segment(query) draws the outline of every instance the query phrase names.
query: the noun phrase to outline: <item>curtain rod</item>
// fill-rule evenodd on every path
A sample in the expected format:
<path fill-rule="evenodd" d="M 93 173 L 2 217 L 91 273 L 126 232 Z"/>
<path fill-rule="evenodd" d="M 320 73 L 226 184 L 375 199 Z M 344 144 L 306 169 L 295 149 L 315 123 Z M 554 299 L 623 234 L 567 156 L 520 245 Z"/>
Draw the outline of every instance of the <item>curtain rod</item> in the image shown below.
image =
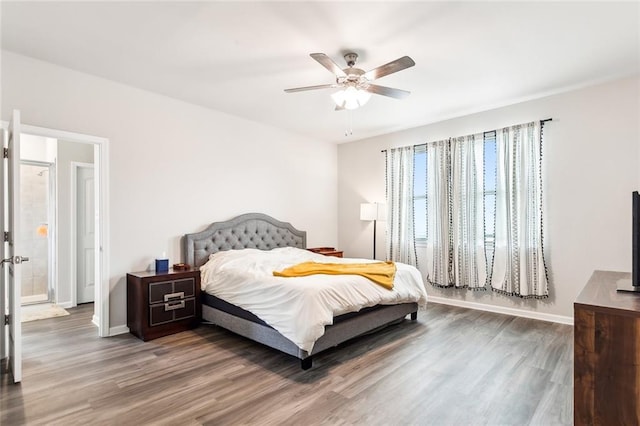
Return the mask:
<path fill-rule="evenodd" d="M 548 119 L 544 119 L 540 120 L 540 124 L 543 125 L 544 125 L 544 123 L 551 121 L 553 121 L 553 118 L 546 118 Z M 414 147 L 421 146 L 421 145 L 425 145 L 428 143 L 424 143 L 420 144 L 414 145 Z M 385 149 L 381 150 L 382 153 L 386 153 L 387 151 L 387 149 Z M 482 133 L 486 133 L 488 132 L 484 132 Z M 496 130 L 491 130 L 494 131 Z"/>

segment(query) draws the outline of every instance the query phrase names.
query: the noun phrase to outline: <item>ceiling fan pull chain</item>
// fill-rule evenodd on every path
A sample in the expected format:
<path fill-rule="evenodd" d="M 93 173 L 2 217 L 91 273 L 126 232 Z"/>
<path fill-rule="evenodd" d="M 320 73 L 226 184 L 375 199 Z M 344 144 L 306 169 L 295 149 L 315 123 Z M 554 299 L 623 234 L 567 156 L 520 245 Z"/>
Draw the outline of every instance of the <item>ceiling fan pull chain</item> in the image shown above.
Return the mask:
<path fill-rule="evenodd" d="M 345 131 L 345 137 L 351 136 L 353 133 L 353 127 L 352 112 L 351 110 L 347 110 L 347 128 Z"/>
<path fill-rule="evenodd" d="M 353 134 L 353 111 L 351 110 L 348 111 L 349 121 L 349 135 L 352 136 Z"/>

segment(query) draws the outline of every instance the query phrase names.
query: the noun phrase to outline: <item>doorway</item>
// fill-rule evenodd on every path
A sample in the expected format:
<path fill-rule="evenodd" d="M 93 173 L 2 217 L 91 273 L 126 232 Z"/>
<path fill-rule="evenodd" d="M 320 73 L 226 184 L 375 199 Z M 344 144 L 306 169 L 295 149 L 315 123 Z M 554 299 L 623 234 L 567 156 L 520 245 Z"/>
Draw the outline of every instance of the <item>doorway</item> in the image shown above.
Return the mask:
<path fill-rule="evenodd" d="M 55 214 L 56 210 L 55 181 L 55 163 L 21 160 L 20 169 L 20 188 L 22 204 L 22 209 L 20 213 L 21 235 L 21 245 L 26 253 L 30 253 L 30 261 L 24 264 L 22 272 L 21 295 L 21 305 L 26 305 L 50 302 L 54 300 L 55 251 Z"/>
<path fill-rule="evenodd" d="M 57 316 L 61 308 L 73 308 L 79 303 L 95 302 L 95 207 L 97 203 L 93 168 L 96 147 L 91 144 L 35 135 L 23 131 L 20 140 L 21 171 L 19 184 L 21 197 L 20 230 L 21 249 L 30 260 L 22 266 L 22 304 L 39 305 L 29 307 L 29 316 L 44 317 L 48 315 Z"/>
<path fill-rule="evenodd" d="M 110 335 L 109 327 L 108 222 L 108 140 L 104 138 L 22 124 L 21 129 L 21 147 L 25 153 L 36 145 L 26 142 L 31 138 L 43 138 L 51 142 L 46 149 L 47 157 L 55 165 L 56 199 L 55 225 L 49 228 L 53 232 L 56 246 L 55 255 L 58 260 L 54 262 L 52 301 L 64 308 L 71 308 L 84 301 L 94 301 L 93 323 L 98 327 L 98 335 L 103 338 Z M 85 181 L 82 199 L 92 199 L 93 203 L 84 203 L 83 223 L 77 225 L 78 210 L 76 188 L 77 171 L 79 167 L 91 168 L 93 177 Z M 76 257 L 79 246 L 85 250 L 82 273 L 86 279 L 81 285 L 77 282 L 79 261 Z M 85 241 L 78 244 L 79 233 L 77 229 L 81 224 L 88 233 L 83 234 Z M 86 291 L 83 296 L 78 297 L 78 286 L 84 287 Z M 87 243 L 87 238 L 93 238 L 93 244 Z"/>
<path fill-rule="evenodd" d="M 98 328 L 98 337 L 106 337 L 110 335 L 109 324 L 109 292 L 110 288 L 108 267 L 109 263 L 108 176 L 108 139 L 87 135 L 21 124 L 20 110 L 13 110 L 11 120 L 0 124 L 0 144 L 5 161 L 0 161 L 0 187 L 3 191 L 0 212 L 0 221 L 4 226 L 4 244 L 0 244 L 0 260 L 2 258 L 3 272 L 0 276 L 0 313 L 4 315 L 4 325 L 0 327 L 0 360 L 6 361 L 7 371 L 13 378 L 13 383 L 19 383 L 22 379 L 22 362 L 21 287 L 23 263 L 29 261 L 22 248 L 22 230 L 20 223 L 22 209 L 20 179 L 22 139 L 30 136 L 59 141 L 73 142 L 90 149 L 94 167 L 94 192 L 92 196 L 95 202 L 93 215 L 94 231 L 94 267 L 95 297 L 93 322 Z M 54 296 L 59 299 L 61 287 L 54 284 Z M 57 158 L 52 162 L 58 166 L 62 163 L 55 153 Z M 66 191 L 58 191 L 57 195 L 71 192 L 68 185 Z M 58 207 L 63 204 L 59 198 L 56 203 Z M 51 228 L 58 229 L 59 220 L 55 220 L 56 226 Z M 50 151 L 46 147 L 45 154 L 50 155 Z M 63 215 L 56 214 L 56 219 Z M 58 178 L 61 173 L 58 167 Z M 5 373 L 0 368 L 0 374 Z M 58 266 L 65 264 L 58 262 Z"/>

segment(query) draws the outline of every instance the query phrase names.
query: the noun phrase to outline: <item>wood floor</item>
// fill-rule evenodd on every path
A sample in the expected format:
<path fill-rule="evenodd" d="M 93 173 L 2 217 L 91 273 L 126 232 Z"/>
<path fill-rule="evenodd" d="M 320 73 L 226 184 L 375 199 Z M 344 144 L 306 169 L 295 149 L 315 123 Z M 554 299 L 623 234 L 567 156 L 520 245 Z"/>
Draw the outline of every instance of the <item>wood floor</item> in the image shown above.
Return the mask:
<path fill-rule="evenodd" d="M 404 424 L 463 425 L 532 424 L 536 425 L 572 424 L 572 326 L 562 325 L 435 304 L 430 304 L 415 322 L 407 321 L 316 356 L 312 370 L 302 371 L 297 360 L 211 325 L 144 343 L 130 334 L 100 339 L 90 321 L 93 310 L 91 305 L 70 310 L 70 316 L 24 323 L 24 373 L 21 385 L 9 385 L 5 374 L 0 389 L 0 425 L 42 424 L 71 425 L 115 424 L 119 425 L 170 424 L 188 425 L 263 424 L 399 425 Z"/>

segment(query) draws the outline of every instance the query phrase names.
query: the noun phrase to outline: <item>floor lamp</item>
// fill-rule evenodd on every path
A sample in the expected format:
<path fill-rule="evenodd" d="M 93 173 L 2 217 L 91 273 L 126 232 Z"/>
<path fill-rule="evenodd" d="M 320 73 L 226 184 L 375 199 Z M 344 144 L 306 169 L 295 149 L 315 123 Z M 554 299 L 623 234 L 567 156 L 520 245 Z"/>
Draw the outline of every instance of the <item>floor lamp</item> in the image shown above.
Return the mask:
<path fill-rule="evenodd" d="M 373 259 L 376 259 L 376 224 L 378 220 L 384 220 L 385 206 L 384 204 L 376 203 L 362 203 L 360 206 L 360 219 L 363 221 L 373 221 Z"/>

